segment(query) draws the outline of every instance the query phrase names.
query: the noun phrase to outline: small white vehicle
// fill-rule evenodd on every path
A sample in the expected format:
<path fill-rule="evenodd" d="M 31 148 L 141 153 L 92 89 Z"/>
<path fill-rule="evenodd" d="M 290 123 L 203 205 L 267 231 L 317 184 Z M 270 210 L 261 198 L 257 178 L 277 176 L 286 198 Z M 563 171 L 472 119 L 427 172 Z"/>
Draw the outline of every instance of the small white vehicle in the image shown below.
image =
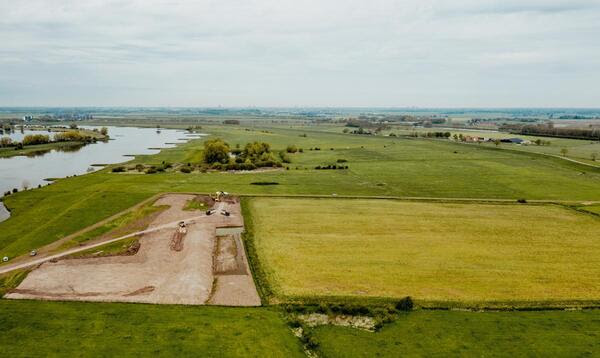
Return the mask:
<path fill-rule="evenodd" d="M 8 260 L 10 259 L 6 256 L 4 256 L 2 260 L 4 262 L 10 261 Z"/>
<path fill-rule="evenodd" d="M 32 257 L 37 255 L 37 251 L 36 250 L 32 250 L 30 253 L 31 258 Z"/>

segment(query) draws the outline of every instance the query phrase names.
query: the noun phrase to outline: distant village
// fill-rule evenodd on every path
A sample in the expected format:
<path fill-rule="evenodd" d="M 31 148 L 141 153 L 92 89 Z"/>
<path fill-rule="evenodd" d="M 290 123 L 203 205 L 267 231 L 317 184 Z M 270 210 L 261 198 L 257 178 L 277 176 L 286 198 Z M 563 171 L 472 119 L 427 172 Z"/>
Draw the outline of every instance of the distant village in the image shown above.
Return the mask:
<path fill-rule="evenodd" d="M 41 121 L 69 121 L 88 120 L 93 119 L 93 114 L 67 113 L 69 114 L 46 114 L 37 116 L 29 115 L 24 115 L 21 119 L 25 122 L 30 122 L 34 120 Z"/>

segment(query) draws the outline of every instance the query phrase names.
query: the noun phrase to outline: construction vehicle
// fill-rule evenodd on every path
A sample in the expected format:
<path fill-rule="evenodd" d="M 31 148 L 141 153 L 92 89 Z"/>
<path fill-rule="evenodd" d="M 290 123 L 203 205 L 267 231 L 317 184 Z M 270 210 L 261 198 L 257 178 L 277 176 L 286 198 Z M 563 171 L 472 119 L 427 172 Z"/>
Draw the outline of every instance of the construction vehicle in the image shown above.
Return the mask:
<path fill-rule="evenodd" d="M 216 202 L 220 202 L 223 199 L 229 195 L 228 192 L 218 191 L 217 190 L 215 197 L 213 198 Z"/>

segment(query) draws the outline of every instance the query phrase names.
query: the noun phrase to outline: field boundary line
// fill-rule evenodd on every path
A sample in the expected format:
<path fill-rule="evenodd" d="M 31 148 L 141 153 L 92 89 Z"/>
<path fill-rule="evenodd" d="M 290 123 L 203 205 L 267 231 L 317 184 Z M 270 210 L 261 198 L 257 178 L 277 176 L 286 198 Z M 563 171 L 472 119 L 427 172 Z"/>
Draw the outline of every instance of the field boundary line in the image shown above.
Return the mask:
<path fill-rule="evenodd" d="M 414 197 L 392 196 L 372 196 L 350 195 L 306 194 L 234 194 L 237 196 L 250 198 L 255 197 L 259 198 L 263 197 L 268 198 L 304 198 L 327 199 L 354 199 L 377 200 L 387 200 L 410 201 L 429 202 L 452 203 L 485 203 L 508 204 L 519 204 L 523 205 L 530 204 L 577 204 L 588 205 L 600 204 L 600 201 L 580 200 L 561 200 L 539 199 L 527 199 L 527 203 L 518 203 L 516 199 L 486 198 L 453 198 L 431 197 Z"/>

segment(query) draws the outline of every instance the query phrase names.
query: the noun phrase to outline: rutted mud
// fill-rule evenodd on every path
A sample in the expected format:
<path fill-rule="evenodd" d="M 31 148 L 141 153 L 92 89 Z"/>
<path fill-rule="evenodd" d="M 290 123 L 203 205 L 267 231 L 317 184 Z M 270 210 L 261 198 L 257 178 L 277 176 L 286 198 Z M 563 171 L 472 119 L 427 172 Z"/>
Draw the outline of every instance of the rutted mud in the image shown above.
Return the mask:
<path fill-rule="evenodd" d="M 202 211 L 183 211 L 188 200 L 198 200 L 195 195 L 179 194 L 167 194 L 153 204 L 171 206 L 154 218 L 148 227 L 158 227 L 178 220 L 187 221 L 184 226 L 163 228 L 140 237 L 138 250 L 130 255 L 59 260 L 55 262 L 47 262 L 34 269 L 19 287 L 4 297 L 15 299 L 75 300 L 94 301 L 163 303 L 176 304 L 205 304 L 254 306 L 261 304 L 249 270 L 242 242 L 238 234 L 217 238 L 215 234 L 217 227 L 243 227 L 239 203 L 236 199 L 215 204 L 217 212 L 209 217 Z M 230 216 L 220 215 L 221 210 L 229 211 Z"/>

